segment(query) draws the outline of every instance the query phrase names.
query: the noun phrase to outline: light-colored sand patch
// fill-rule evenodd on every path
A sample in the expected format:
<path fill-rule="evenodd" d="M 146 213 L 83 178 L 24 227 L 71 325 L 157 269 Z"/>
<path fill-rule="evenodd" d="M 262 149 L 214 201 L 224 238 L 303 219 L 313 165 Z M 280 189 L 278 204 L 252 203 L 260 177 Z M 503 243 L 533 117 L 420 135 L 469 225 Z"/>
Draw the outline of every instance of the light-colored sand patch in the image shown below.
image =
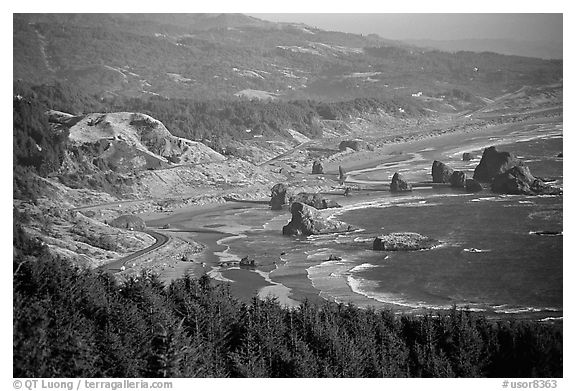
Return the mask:
<path fill-rule="evenodd" d="M 255 271 L 266 280 L 265 281 L 273 285 L 266 286 L 260 289 L 258 293 L 258 297 L 263 300 L 264 300 L 270 297 L 277 299 L 279 304 L 282 306 L 291 308 L 298 307 L 301 303 L 297 301 L 290 298 L 289 295 L 291 293 L 291 289 L 285 286 L 270 279 L 270 273 L 257 270 Z"/>
<path fill-rule="evenodd" d="M 278 95 L 278 94 L 261 90 L 247 89 L 238 92 L 234 94 L 235 96 L 240 97 L 244 97 L 250 99 L 272 100 L 277 99 Z"/>

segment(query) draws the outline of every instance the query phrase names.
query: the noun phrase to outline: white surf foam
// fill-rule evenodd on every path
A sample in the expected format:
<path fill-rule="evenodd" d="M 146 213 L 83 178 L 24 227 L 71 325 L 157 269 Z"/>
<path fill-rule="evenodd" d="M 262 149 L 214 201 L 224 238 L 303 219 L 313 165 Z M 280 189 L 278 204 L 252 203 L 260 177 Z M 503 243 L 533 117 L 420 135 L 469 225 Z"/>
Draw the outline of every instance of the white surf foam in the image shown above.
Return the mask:
<path fill-rule="evenodd" d="M 519 306 L 504 304 L 499 305 L 495 305 L 491 307 L 495 313 L 516 314 L 528 313 L 549 312 L 561 312 L 562 310 L 561 308 L 549 307 L 541 307 L 523 306 Z"/>
<path fill-rule="evenodd" d="M 563 320 L 563 317 L 548 317 L 538 320 L 540 322 L 551 322 L 556 321 Z"/>
<path fill-rule="evenodd" d="M 354 273 L 371 269 L 377 267 L 377 265 L 375 265 L 368 263 L 363 263 L 363 264 L 356 266 L 349 271 L 352 273 Z"/>
<path fill-rule="evenodd" d="M 297 301 L 290 298 L 289 295 L 291 293 L 291 289 L 280 283 L 273 281 L 270 277 L 270 272 L 264 272 L 259 270 L 255 270 L 253 271 L 260 275 L 271 285 L 261 288 L 258 292 L 258 297 L 263 300 L 271 297 L 277 299 L 279 304 L 285 307 L 293 308 L 298 307 L 301 303 Z"/>
<path fill-rule="evenodd" d="M 347 279 L 347 283 L 352 291 L 355 293 L 376 301 L 385 304 L 409 308 L 412 309 L 421 309 L 419 308 L 440 310 L 445 309 L 451 309 L 450 305 L 443 306 L 441 305 L 433 305 L 418 301 L 411 301 L 400 295 L 382 292 L 375 292 L 379 284 L 375 281 L 369 280 L 354 276 L 348 274 Z"/>
<path fill-rule="evenodd" d="M 489 249 L 484 249 L 470 248 L 466 248 L 462 250 L 465 252 L 474 253 L 481 253 L 489 252 L 493 251 Z"/>

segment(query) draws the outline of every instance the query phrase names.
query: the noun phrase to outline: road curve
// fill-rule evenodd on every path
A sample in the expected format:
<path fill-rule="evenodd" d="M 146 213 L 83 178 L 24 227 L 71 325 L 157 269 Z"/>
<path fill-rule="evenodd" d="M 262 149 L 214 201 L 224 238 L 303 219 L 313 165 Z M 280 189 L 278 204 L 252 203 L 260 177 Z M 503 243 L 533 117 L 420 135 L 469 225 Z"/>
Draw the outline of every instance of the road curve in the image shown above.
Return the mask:
<path fill-rule="evenodd" d="M 101 266 L 98 268 L 115 273 L 121 271 L 122 266 L 125 266 L 126 263 L 148 253 L 149 253 L 163 246 L 168 242 L 169 238 L 167 235 L 151 230 L 144 230 L 143 232 L 147 233 L 154 238 L 156 242 L 150 246 L 143 249 L 135 252 L 127 256 Z"/>

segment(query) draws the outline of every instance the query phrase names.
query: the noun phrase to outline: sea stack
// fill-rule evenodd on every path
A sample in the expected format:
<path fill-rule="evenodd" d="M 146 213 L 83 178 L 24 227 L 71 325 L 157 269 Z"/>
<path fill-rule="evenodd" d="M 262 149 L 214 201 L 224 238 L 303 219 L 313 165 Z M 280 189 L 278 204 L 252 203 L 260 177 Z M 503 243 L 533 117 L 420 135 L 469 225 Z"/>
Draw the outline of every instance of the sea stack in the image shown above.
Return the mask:
<path fill-rule="evenodd" d="M 396 172 L 391 180 L 390 189 L 391 192 L 407 192 L 412 191 L 412 185 L 407 182 L 403 177 L 402 175 Z"/>
<path fill-rule="evenodd" d="M 319 193 L 312 193 L 302 192 L 294 196 L 290 197 L 289 202 L 291 204 L 296 202 L 300 202 L 308 205 L 318 209 L 337 208 L 342 207 L 338 203 L 332 200 L 327 199 Z"/>
<path fill-rule="evenodd" d="M 432 165 L 432 179 L 433 183 L 449 183 L 454 170 L 445 164 L 439 161 L 435 160 Z"/>
<path fill-rule="evenodd" d="M 409 232 L 404 232 L 402 233 L 392 233 L 376 237 L 373 243 L 373 250 L 378 251 L 413 251 L 429 249 L 439 244 L 440 242 L 431 238 L 417 233 Z"/>
<path fill-rule="evenodd" d="M 271 199 L 269 203 L 272 210 L 281 210 L 283 205 L 288 204 L 292 192 L 288 188 L 288 186 L 282 183 L 278 183 L 272 187 L 271 192 Z"/>
<path fill-rule="evenodd" d="M 491 186 L 491 190 L 496 193 L 519 195 L 540 195 L 544 194 L 551 195 L 556 195 L 561 193 L 560 189 L 546 184 L 540 179 L 533 176 L 527 166 L 515 166 L 505 172 L 496 176 Z"/>
<path fill-rule="evenodd" d="M 467 192 L 471 192 L 473 193 L 478 192 L 483 190 L 482 186 L 479 182 L 474 179 L 468 178 L 465 182 L 465 188 Z"/>
<path fill-rule="evenodd" d="M 494 146 L 484 149 L 484 151 L 481 160 L 474 172 L 473 178 L 481 182 L 491 182 L 496 176 L 505 172 L 515 166 L 522 166 L 523 164 L 521 161 L 508 152 L 498 152 Z"/>
<path fill-rule="evenodd" d="M 465 172 L 461 171 L 454 171 L 450 177 L 450 181 L 451 187 L 460 188 L 465 188 L 466 178 L 467 180 Z"/>
<path fill-rule="evenodd" d="M 346 174 L 345 171 L 342 166 L 339 165 L 339 180 L 340 184 L 344 184 L 346 178 Z"/>
<path fill-rule="evenodd" d="M 347 232 L 353 230 L 353 227 L 345 223 L 335 220 L 329 220 L 323 217 L 318 210 L 308 205 L 299 202 L 295 202 L 291 206 L 292 219 L 287 225 L 283 227 L 282 235 L 301 236 L 316 235 L 330 233 Z"/>

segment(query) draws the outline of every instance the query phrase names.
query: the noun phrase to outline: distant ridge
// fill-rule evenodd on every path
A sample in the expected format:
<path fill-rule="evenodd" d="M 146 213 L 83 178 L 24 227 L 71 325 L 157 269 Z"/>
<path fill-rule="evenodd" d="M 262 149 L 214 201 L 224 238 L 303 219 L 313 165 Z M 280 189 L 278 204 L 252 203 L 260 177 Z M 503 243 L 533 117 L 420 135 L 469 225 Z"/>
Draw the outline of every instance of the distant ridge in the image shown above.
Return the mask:
<path fill-rule="evenodd" d="M 436 49 L 451 52 L 463 51 L 480 52 L 492 52 L 501 54 L 546 59 L 563 59 L 563 50 L 562 43 L 546 42 L 525 41 L 502 39 L 468 39 L 446 40 L 416 39 L 402 41 L 408 44 L 420 47 Z"/>
<path fill-rule="evenodd" d="M 17 19 L 24 17 L 32 23 L 54 23 L 92 28 L 109 29 L 153 34 L 159 31 L 166 33 L 182 33 L 240 27 L 254 27 L 269 28 L 276 24 L 245 15 L 235 13 L 217 14 L 198 13 L 194 14 L 160 13 L 153 14 L 147 13 L 130 13 L 122 14 L 98 13 L 90 14 L 72 13 L 70 14 L 26 14 L 25 16 L 16 14 Z"/>
<path fill-rule="evenodd" d="M 275 23 L 240 14 L 13 14 L 13 77 L 37 84 L 60 82 L 76 86 L 88 94 L 103 98 L 124 97 L 143 97 L 158 99 L 252 99 L 256 97 L 273 97 L 282 101 L 299 100 L 338 101 L 369 97 L 390 99 L 397 98 L 432 103 L 455 95 L 469 102 L 477 95 L 488 97 L 498 96 L 505 90 L 516 90 L 525 85 L 541 85 L 559 81 L 562 77 L 562 61 L 484 53 L 488 50 L 503 52 L 494 45 L 487 46 L 475 41 L 449 47 L 443 51 L 424 49 L 372 35 L 365 35 L 323 30 L 298 23 Z M 556 57 L 562 53 L 519 51 L 521 45 L 509 44 L 517 55 Z M 446 52 L 464 49 L 473 51 L 452 53 Z"/>

